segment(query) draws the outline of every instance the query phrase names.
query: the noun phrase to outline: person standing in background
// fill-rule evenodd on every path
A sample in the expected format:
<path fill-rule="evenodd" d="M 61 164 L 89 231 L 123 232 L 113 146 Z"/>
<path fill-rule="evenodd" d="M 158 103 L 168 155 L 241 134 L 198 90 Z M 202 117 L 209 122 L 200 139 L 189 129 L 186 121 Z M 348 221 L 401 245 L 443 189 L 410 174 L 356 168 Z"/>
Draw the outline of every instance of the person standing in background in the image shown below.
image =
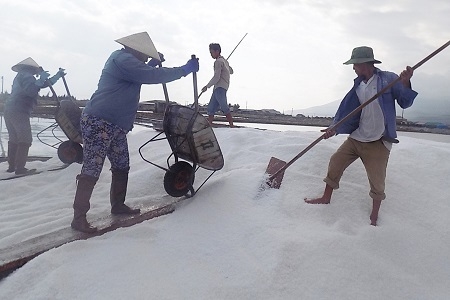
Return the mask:
<path fill-rule="evenodd" d="M 86 215 L 90 207 L 90 197 L 101 173 L 106 156 L 110 160 L 112 177 L 110 192 L 111 213 L 115 215 L 122 214 L 139 214 L 141 209 L 131 208 L 124 203 L 127 191 L 128 177 L 130 166 L 129 153 L 126 134 L 132 130 L 139 104 L 141 85 L 166 83 L 179 79 L 199 70 L 198 59 L 191 59 L 183 66 L 174 68 L 156 67 L 160 62 L 164 61 L 163 55 L 157 52 L 147 32 L 141 32 L 116 40 L 123 48 L 112 53 L 105 64 L 100 77 L 97 89 L 87 103 L 83 111 L 80 122 L 83 140 L 83 163 L 81 173 L 77 177 L 78 182 L 75 197 L 73 204 L 74 216 L 70 226 L 76 230 L 89 233 L 94 232 L 98 229 L 88 223 Z M 149 57 L 153 58 L 147 63 Z"/>
<path fill-rule="evenodd" d="M 214 75 L 207 85 L 202 88 L 202 92 L 206 92 L 207 89 L 214 86 L 213 92 L 207 108 L 208 118 L 209 123 L 212 124 L 214 119 L 214 115 L 219 108 L 225 114 L 226 118 L 229 123 L 230 127 L 233 127 L 233 119 L 227 101 L 227 91 L 229 87 L 230 83 L 230 74 L 233 74 L 233 69 L 229 65 L 228 61 L 221 55 L 221 49 L 220 44 L 216 43 L 211 43 L 209 46 L 209 50 L 212 58 L 215 59 L 214 66 Z"/>
<path fill-rule="evenodd" d="M 4 113 L 5 121 L 9 137 L 8 146 L 8 167 L 7 172 L 12 173 L 13 171 L 17 175 L 24 175 L 35 172 L 37 169 L 29 169 L 25 168 L 29 150 L 32 144 L 32 134 L 30 120 L 32 111 L 37 104 L 37 100 L 40 90 L 56 83 L 58 79 L 65 75 L 64 69 L 60 69 L 53 77 L 49 78 L 49 73 L 39 66 L 30 56 L 12 67 L 13 71 L 17 72 L 13 82 L 12 91 L 10 97 L 6 100 Z M 40 77 L 38 79 L 34 78 L 36 74 Z"/>

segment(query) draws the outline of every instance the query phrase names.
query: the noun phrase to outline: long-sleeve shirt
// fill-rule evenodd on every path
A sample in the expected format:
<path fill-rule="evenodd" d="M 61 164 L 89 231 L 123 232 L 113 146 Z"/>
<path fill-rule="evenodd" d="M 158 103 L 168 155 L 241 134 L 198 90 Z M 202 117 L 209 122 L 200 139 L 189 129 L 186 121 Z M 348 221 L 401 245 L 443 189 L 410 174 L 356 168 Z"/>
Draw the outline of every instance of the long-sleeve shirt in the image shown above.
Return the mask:
<path fill-rule="evenodd" d="M 96 90 L 86 105 L 84 113 L 96 116 L 109 122 L 117 125 L 126 131 L 130 131 L 132 129 L 139 103 L 141 86 L 143 84 L 157 84 L 170 82 L 187 75 L 181 67 L 169 68 L 154 68 L 139 60 L 124 49 L 113 51 L 108 59 L 104 67 Z"/>
<path fill-rule="evenodd" d="M 389 140 L 393 140 L 397 137 L 396 130 L 396 118 L 395 99 L 401 108 L 407 108 L 411 106 L 418 93 L 411 89 L 406 87 L 399 81 L 393 86 L 374 101 L 378 101 L 384 116 L 385 131 L 382 137 L 386 137 Z M 341 102 L 333 121 L 332 126 L 345 117 L 360 105 L 360 103 L 356 91 L 356 89 L 363 79 L 359 77 L 354 80 L 354 85 Z M 349 134 L 356 130 L 359 126 L 361 115 L 361 110 L 351 118 L 336 128 L 336 133 Z M 377 83 L 377 90 L 378 92 L 398 78 L 398 75 L 392 72 L 382 71 L 375 67 L 375 72 L 378 76 Z"/>
<path fill-rule="evenodd" d="M 220 56 L 215 60 L 214 65 L 214 75 L 207 85 L 206 84 L 207 88 L 214 86 L 214 90 L 215 89 L 219 87 L 223 88 L 226 90 L 228 90 L 230 82 L 230 74 L 233 74 L 233 71 L 229 64 L 227 60 L 221 56 Z"/>
<path fill-rule="evenodd" d="M 11 93 L 10 97 L 6 100 L 5 107 L 5 111 L 14 112 L 21 112 L 26 113 L 31 116 L 31 113 L 36 105 L 38 96 L 40 89 L 36 84 L 36 79 L 32 73 L 24 70 L 25 71 L 19 71 L 14 79 Z"/>

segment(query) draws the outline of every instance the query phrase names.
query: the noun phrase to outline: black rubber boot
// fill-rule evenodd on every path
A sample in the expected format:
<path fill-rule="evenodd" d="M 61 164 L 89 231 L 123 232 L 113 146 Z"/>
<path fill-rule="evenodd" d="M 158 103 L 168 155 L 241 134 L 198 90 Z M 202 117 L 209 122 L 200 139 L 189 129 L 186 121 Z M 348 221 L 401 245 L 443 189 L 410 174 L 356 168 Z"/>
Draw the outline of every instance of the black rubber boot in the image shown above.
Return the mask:
<path fill-rule="evenodd" d="M 24 175 L 36 172 L 36 169 L 29 169 L 25 168 L 25 163 L 26 165 L 29 149 L 31 145 L 32 144 L 22 143 L 18 143 L 17 146 L 15 161 L 15 174 L 18 175 Z"/>
<path fill-rule="evenodd" d="M 90 207 L 90 199 L 95 185 L 98 179 L 94 177 L 81 174 L 77 176 L 77 181 L 78 181 L 76 193 L 73 205 L 74 211 L 74 217 L 71 226 L 75 230 L 87 233 L 93 233 L 97 231 L 97 228 L 90 225 L 86 219 L 86 215 Z"/>
<path fill-rule="evenodd" d="M 112 175 L 112 179 L 110 193 L 111 213 L 115 215 L 122 214 L 137 214 L 141 213 L 139 208 L 133 209 L 128 206 L 124 204 L 127 190 L 128 174 L 129 168 L 125 170 L 119 170 L 111 169 Z"/>
<path fill-rule="evenodd" d="M 10 173 L 15 172 L 16 161 L 15 163 L 16 158 L 17 146 L 18 146 L 16 143 L 8 142 L 8 163 L 9 165 L 7 171 L 8 172 Z"/>

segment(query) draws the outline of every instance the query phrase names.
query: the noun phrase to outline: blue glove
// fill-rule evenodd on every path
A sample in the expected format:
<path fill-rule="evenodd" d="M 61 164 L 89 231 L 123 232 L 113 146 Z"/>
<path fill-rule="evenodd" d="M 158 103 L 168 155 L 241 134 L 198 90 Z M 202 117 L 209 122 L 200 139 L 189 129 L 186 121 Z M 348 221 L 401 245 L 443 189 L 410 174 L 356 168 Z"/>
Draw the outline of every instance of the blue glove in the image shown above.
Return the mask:
<path fill-rule="evenodd" d="M 194 72 L 198 72 L 199 70 L 199 65 L 198 58 L 193 58 L 195 59 L 191 59 L 184 65 L 180 67 L 184 70 L 184 71 L 186 74 L 186 76 L 191 73 Z"/>
<path fill-rule="evenodd" d="M 66 74 L 65 69 L 61 68 L 58 69 L 60 70 L 56 73 L 60 75 L 60 77 L 64 77 L 67 73 Z"/>
<path fill-rule="evenodd" d="M 41 71 L 39 74 L 39 79 L 36 80 L 35 85 L 41 88 L 44 86 L 45 82 L 48 78 L 50 75 L 48 71 Z"/>
<path fill-rule="evenodd" d="M 53 85 L 62 77 L 66 75 L 65 70 L 66 69 L 60 68 L 59 67 L 59 71 L 53 76 L 49 79 L 49 80 L 51 84 L 52 85 Z"/>
<path fill-rule="evenodd" d="M 164 56 L 162 53 L 158 52 L 160 59 L 160 60 L 153 58 L 147 63 L 149 66 L 154 67 L 158 66 L 161 63 L 165 61 Z"/>

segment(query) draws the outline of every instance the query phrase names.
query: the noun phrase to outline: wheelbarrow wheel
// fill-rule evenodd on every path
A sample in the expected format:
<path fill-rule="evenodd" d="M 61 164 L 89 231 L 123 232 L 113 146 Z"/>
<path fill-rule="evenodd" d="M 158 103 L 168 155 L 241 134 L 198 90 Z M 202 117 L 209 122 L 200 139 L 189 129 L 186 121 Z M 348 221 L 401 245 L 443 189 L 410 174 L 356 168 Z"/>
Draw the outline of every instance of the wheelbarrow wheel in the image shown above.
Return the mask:
<path fill-rule="evenodd" d="M 172 165 L 166 173 L 164 177 L 164 187 L 166 192 L 171 196 L 176 197 L 180 197 L 187 194 L 190 190 L 194 181 L 195 173 L 193 167 L 187 162 L 183 161 L 179 161 Z"/>
<path fill-rule="evenodd" d="M 64 141 L 59 145 L 58 150 L 58 156 L 59 158 L 63 163 L 70 164 L 74 162 L 81 163 L 83 159 L 83 150 L 81 145 L 77 143 L 70 141 Z"/>

